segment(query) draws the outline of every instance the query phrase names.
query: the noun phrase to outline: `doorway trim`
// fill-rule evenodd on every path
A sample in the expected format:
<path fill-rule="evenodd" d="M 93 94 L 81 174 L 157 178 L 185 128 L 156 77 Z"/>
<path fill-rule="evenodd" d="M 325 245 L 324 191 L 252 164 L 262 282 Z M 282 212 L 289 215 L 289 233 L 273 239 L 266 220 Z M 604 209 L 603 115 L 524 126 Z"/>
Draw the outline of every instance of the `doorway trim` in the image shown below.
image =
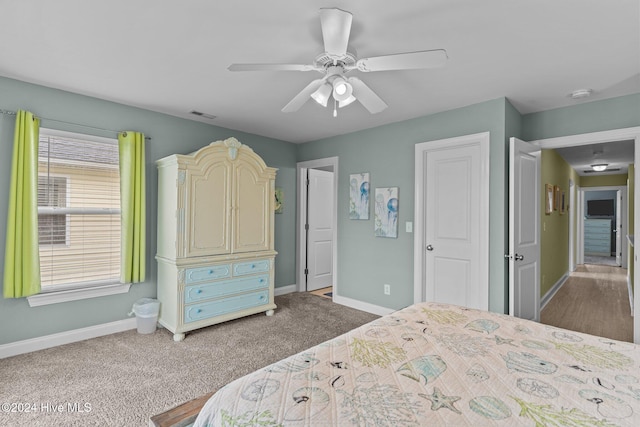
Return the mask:
<path fill-rule="evenodd" d="M 584 219 L 586 214 L 584 210 L 585 198 L 585 192 L 610 191 L 623 191 L 622 198 L 624 207 L 628 209 L 627 191 L 628 185 L 623 185 L 621 186 L 609 186 L 587 187 L 580 187 L 581 196 L 580 200 L 583 202 L 576 206 L 576 214 L 579 219 L 579 226 L 576 231 L 581 238 L 581 246 L 583 249 L 581 253 L 581 257 L 577 260 L 580 263 L 584 263 Z M 621 248 L 615 248 L 622 252 L 623 258 L 627 256 L 627 250 L 625 245 L 628 241 L 626 236 L 623 241 L 621 238 Z M 622 217 L 623 217 L 622 222 L 623 230 L 628 230 L 629 219 L 627 214 L 623 212 Z M 628 268 L 628 265 L 624 267 L 625 262 L 622 262 L 621 267 Z"/>
<path fill-rule="evenodd" d="M 534 144 L 539 145 L 541 149 L 551 149 L 600 143 L 605 143 L 629 140 L 634 140 L 634 165 L 640 165 L 640 126 L 589 133 L 580 134 L 530 141 Z M 634 240 L 640 242 L 640 174 L 636 172 L 634 175 Z M 634 325 L 633 329 L 634 333 L 634 343 L 640 343 L 640 292 L 636 291 L 634 294 Z M 637 261 L 638 254 L 634 252 L 634 258 L 632 261 L 634 265 L 634 284 L 640 283 L 640 274 Z"/>
<path fill-rule="evenodd" d="M 296 221 L 297 239 L 296 264 L 297 292 L 306 292 L 306 278 L 304 272 L 303 259 L 305 261 L 307 252 L 305 222 L 303 220 L 307 215 L 307 190 L 306 179 L 308 169 L 323 169 L 331 167 L 334 175 L 333 187 L 333 224 L 334 222 L 332 249 L 333 289 L 333 299 L 337 294 L 338 290 L 337 257 L 337 208 L 338 200 L 337 196 L 338 192 L 338 157 L 331 157 L 300 162 L 297 163 L 297 208 Z"/>
<path fill-rule="evenodd" d="M 576 254 L 574 242 L 576 241 L 576 216 L 574 212 L 570 212 L 568 216 L 569 218 L 569 252 L 568 256 L 569 260 L 568 265 L 568 270 L 570 274 L 575 270 L 576 266 Z M 575 209 L 576 205 L 576 184 L 571 178 L 569 181 L 569 206 Z"/>
<path fill-rule="evenodd" d="M 478 144 L 481 149 L 481 163 L 480 172 L 482 184 L 480 189 L 483 193 L 480 199 L 480 240 L 482 259 L 480 263 L 481 272 L 479 277 L 480 285 L 487 290 L 486 300 L 488 308 L 489 294 L 489 217 L 490 149 L 490 132 L 472 134 L 456 137 L 423 142 L 415 145 L 415 158 L 414 231 L 414 303 L 425 301 L 426 292 L 425 287 L 425 216 L 426 216 L 424 195 L 425 187 L 424 183 L 426 174 L 425 154 L 430 151 Z"/>

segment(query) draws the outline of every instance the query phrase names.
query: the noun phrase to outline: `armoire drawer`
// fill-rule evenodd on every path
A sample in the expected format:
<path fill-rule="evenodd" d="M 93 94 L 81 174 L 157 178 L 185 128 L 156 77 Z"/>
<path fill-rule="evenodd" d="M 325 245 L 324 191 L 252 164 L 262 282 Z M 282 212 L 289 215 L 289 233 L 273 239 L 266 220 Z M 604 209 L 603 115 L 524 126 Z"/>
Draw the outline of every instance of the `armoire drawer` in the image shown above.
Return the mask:
<path fill-rule="evenodd" d="M 222 315 L 269 303 L 269 290 L 262 291 L 239 295 L 213 301 L 186 306 L 184 310 L 184 323 L 188 323 Z"/>
<path fill-rule="evenodd" d="M 185 273 L 185 284 L 188 284 L 217 279 L 227 278 L 231 276 L 231 268 L 230 264 L 224 264 L 222 265 L 216 265 L 187 269 Z"/>
<path fill-rule="evenodd" d="M 258 273 L 265 272 L 269 271 L 270 267 L 270 260 L 266 259 L 267 260 L 256 260 L 245 262 L 234 263 L 233 268 L 233 276 L 239 276 Z"/>
<path fill-rule="evenodd" d="M 185 304 L 223 296 L 265 288 L 269 286 L 269 274 L 262 275 L 203 284 L 185 286 L 184 300 Z"/>

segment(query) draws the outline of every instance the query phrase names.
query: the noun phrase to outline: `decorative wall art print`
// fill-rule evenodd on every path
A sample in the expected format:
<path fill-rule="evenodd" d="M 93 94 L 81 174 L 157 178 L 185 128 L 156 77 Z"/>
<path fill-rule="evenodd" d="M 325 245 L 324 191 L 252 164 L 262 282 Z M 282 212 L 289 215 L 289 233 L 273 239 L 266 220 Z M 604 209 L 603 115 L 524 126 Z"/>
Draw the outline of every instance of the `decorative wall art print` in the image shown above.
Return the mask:
<path fill-rule="evenodd" d="M 561 197 L 561 191 L 560 187 L 556 185 L 555 187 L 554 185 L 554 209 L 552 210 L 558 210 L 560 209 Z"/>
<path fill-rule="evenodd" d="M 399 203 L 398 196 L 398 187 L 390 187 L 386 188 L 376 188 L 375 193 L 375 219 L 374 224 L 376 237 L 396 238 L 398 234 L 398 207 Z"/>
<path fill-rule="evenodd" d="M 283 189 L 279 187 L 275 187 L 275 213 L 278 214 L 282 214 L 283 212 L 283 206 L 284 200 Z"/>
<path fill-rule="evenodd" d="M 349 218 L 357 220 L 369 220 L 369 209 L 370 177 L 369 173 L 350 174 L 350 189 Z"/>
<path fill-rule="evenodd" d="M 552 213 L 554 204 L 554 192 L 553 185 L 549 184 L 545 184 L 545 214 L 549 215 Z"/>

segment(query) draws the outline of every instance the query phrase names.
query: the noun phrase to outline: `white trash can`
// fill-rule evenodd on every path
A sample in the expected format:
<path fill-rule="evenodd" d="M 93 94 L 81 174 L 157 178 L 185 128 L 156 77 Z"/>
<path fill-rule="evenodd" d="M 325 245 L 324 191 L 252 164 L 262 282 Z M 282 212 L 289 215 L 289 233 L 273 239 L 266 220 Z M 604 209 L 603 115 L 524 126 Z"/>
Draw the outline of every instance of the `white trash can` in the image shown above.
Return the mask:
<path fill-rule="evenodd" d="M 137 332 L 140 334 L 150 334 L 155 332 L 159 313 L 160 303 L 158 300 L 151 298 L 142 298 L 135 302 L 129 315 L 135 314 L 136 318 Z"/>

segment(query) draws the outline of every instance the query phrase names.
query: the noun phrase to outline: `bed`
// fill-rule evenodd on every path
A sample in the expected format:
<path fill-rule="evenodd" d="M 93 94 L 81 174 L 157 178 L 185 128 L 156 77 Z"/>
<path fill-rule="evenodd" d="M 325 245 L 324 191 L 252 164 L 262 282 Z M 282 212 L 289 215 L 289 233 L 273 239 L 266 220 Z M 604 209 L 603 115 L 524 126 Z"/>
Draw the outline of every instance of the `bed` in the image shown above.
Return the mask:
<path fill-rule="evenodd" d="M 640 426 L 640 349 L 637 345 L 564 330 L 508 316 L 456 306 L 431 303 L 420 303 L 383 317 L 340 336 L 238 379 L 218 390 L 206 403 L 196 419 L 195 426 L 413 426 L 436 425 L 459 426 L 467 425 L 536 426 Z"/>

